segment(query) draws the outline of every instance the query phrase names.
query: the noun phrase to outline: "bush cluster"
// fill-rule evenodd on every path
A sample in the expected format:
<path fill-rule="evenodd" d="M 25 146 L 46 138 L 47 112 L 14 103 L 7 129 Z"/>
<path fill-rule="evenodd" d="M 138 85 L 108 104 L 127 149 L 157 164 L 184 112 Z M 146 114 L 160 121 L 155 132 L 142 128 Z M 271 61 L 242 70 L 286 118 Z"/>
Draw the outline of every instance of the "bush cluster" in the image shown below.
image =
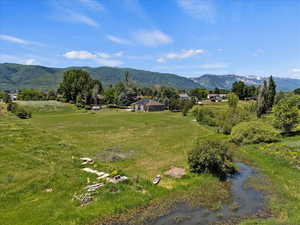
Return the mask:
<path fill-rule="evenodd" d="M 230 134 L 233 127 L 239 123 L 241 122 L 250 120 L 251 116 L 251 113 L 243 108 L 242 107 L 239 107 L 235 108 L 229 108 L 228 110 L 223 113 L 219 114 L 218 118 L 217 119 L 219 128 L 218 129 L 219 132 L 225 134 Z"/>
<path fill-rule="evenodd" d="M 196 173 L 202 173 L 207 172 L 221 178 L 226 178 L 226 176 L 235 172 L 235 168 L 233 164 L 232 151 L 232 146 L 227 143 L 221 141 L 211 140 L 207 140 L 198 144 L 188 155 L 188 161 L 191 172 Z"/>
<path fill-rule="evenodd" d="M 211 126 L 216 126 L 215 114 L 209 109 L 202 106 L 194 106 L 192 109 L 192 113 L 195 118 L 196 119 L 198 123 Z"/>
<path fill-rule="evenodd" d="M 32 117 L 32 116 L 31 112 L 23 107 L 20 106 L 16 103 L 12 102 L 7 105 L 7 111 L 11 112 L 17 116 L 22 119 L 27 119 Z"/>
<path fill-rule="evenodd" d="M 235 143 L 236 144 L 254 144 L 263 142 L 267 143 L 274 142 L 279 140 L 279 132 L 270 125 L 260 121 L 252 121 L 250 122 L 243 122 L 233 127 L 231 137 L 231 141 Z"/>

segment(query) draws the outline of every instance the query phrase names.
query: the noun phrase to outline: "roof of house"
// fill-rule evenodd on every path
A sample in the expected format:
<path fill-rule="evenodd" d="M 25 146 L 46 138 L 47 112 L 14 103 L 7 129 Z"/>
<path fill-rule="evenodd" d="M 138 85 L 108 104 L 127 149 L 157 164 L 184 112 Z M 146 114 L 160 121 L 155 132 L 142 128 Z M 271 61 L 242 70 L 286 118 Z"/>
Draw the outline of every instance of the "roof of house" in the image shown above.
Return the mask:
<path fill-rule="evenodd" d="M 146 106 L 153 105 L 157 105 L 162 106 L 164 105 L 156 101 L 149 99 L 142 99 L 138 101 L 132 104 L 135 105 L 135 104 L 142 105 L 148 105 Z"/>
<path fill-rule="evenodd" d="M 186 93 L 182 93 L 178 95 L 180 96 L 178 97 L 183 98 L 189 98 L 189 95 Z"/>

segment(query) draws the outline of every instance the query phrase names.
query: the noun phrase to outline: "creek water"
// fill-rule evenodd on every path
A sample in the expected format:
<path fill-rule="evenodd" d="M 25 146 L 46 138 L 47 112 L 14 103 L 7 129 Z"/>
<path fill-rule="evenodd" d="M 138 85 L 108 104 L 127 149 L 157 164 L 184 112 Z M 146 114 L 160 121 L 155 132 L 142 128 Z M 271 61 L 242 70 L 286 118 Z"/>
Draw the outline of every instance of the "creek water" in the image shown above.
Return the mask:
<path fill-rule="evenodd" d="M 242 163 L 236 163 L 240 168 L 240 172 L 230 178 L 232 184 L 231 187 L 231 198 L 232 202 L 230 203 L 223 204 L 220 209 L 215 211 L 211 211 L 205 208 L 201 208 L 191 209 L 185 203 L 178 204 L 165 216 L 160 217 L 151 223 L 151 225 L 172 225 L 176 224 L 181 225 L 207 225 L 212 224 L 217 222 L 229 220 L 233 218 L 239 218 L 251 216 L 264 208 L 264 197 L 263 193 L 250 188 L 244 187 L 250 177 L 256 176 L 253 168 Z"/>

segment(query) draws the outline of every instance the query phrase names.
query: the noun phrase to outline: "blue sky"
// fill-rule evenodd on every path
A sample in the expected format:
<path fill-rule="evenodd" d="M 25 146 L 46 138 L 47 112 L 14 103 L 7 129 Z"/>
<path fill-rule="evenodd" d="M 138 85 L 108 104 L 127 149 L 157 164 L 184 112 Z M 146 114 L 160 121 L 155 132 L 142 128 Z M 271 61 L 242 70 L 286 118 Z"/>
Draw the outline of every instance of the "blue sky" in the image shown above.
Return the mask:
<path fill-rule="evenodd" d="M 294 0 L 25 0 L 0 0 L 0 62 L 10 62 L 58 67 L 75 66 L 108 66 L 129 67 L 161 72 L 169 72 L 191 77 L 199 76 L 205 73 L 220 74 L 233 73 L 243 75 L 256 75 L 265 76 L 270 75 L 300 78 L 300 0 Z"/>

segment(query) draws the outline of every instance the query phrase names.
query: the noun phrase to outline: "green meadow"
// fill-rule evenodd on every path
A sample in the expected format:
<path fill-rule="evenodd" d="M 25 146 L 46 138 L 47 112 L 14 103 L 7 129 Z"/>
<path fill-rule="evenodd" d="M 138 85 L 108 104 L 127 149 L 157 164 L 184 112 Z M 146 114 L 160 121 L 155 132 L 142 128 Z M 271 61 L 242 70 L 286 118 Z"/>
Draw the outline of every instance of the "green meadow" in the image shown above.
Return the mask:
<path fill-rule="evenodd" d="M 187 168 L 187 153 L 202 139 L 229 138 L 227 136 L 216 133 L 215 128 L 201 125 L 193 121 L 191 114 L 183 118 L 182 113 L 162 112 L 143 113 L 119 110 L 105 109 L 95 112 L 76 110 L 72 105 L 54 102 L 19 102 L 33 111 L 32 119 L 22 120 L 8 113 L 0 115 L 0 225 L 9 225 L 88 224 L 95 224 L 117 214 L 130 212 L 134 208 L 161 201 L 172 203 L 177 198 L 187 198 L 193 193 L 197 193 L 197 201 L 204 206 L 216 208 L 229 198 L 228 184 L 223 182 L 207 174 L 195 175 L 188 173 L 181 180 L 163 176 L 160 184 L 156 186 L 152 184 L 153 177 L 158 174 L 162 174 L 172 166 Z M 252 183 L 267 193 L 267 204 L 272 213 L 272 217 L 267 219 L 246 220 L 240 224 L 274 224 L 295 225 L 300 224 L 300 170 L 295 167 L 299 162 L 300 135 L 295 132 L 294 136 L 283 138 L 279 143 L 242 146 L 237 150 L 236 159 L 245 161 L 256 166 L 261 175 L 266 177 L 266 183 Z M 80 157 L 91 157 L 96 163 L 86 166 L 101 171 L 129 176 L 129 180 L 115 185 L 108 184 L 96 191 L 91 202 L 83 207 L 73 196 L 84 193 L 84 187 L 97 181 L 95 176 L 82 171 Z M 228 106 L 222 102 L 203 106 L 221 112 Z M 285 148 L 284 152 L 277 150 Z"/>

